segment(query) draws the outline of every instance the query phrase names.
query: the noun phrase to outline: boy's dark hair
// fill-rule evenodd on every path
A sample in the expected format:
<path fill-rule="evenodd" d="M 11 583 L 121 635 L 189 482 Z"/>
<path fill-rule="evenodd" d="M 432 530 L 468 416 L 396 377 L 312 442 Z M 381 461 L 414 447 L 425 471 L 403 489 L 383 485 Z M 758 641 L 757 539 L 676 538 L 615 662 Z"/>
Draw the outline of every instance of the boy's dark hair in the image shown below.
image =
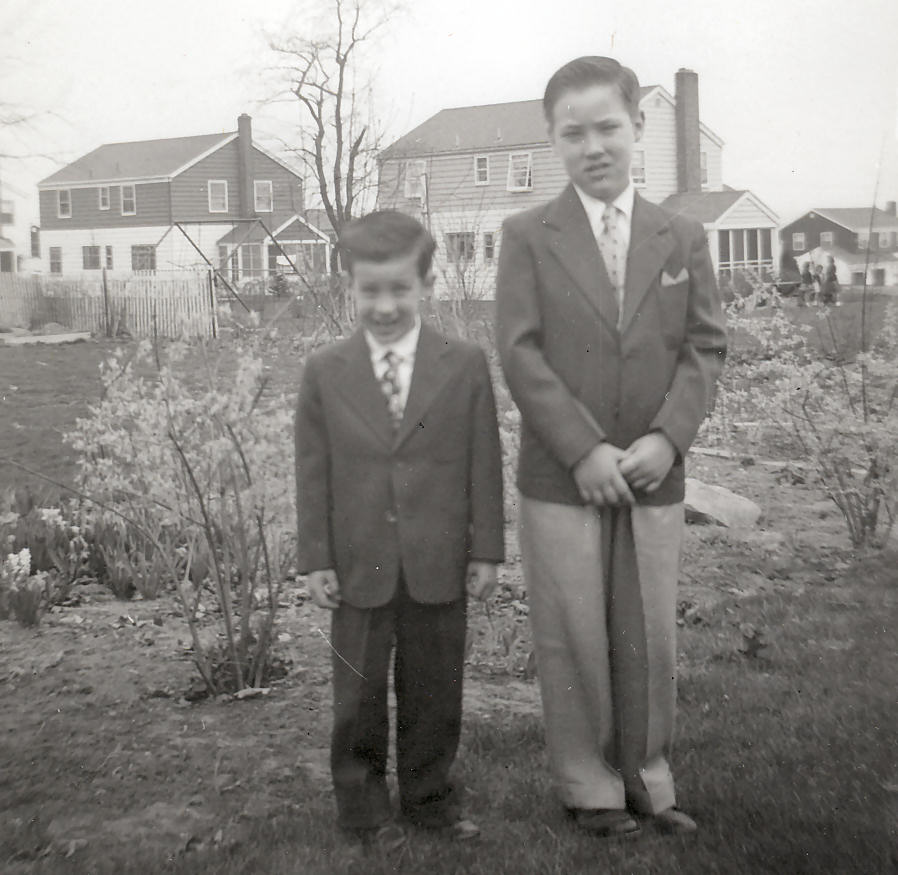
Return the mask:
<path fill-rule="evenodd" d="M 640 87 L 638 79 L 633 70 L 622 65 L 614 59 L 600 56 L 583 56 L 565 64 L 554 73 L 547 84 L 543 99 L 544 116 L 551 127 L 553 123 L 555 106 L 562 94 L 569 91 L 580 91 L 594 85 L 616 85 L 627 109 L 634 120 L 639 118 Z"/>
<path fill-rule="evenodd" d="M 425 279 L 430 271 L 436 245 L 432 236 L 422 224 L 407 214 L 392 209 L 372 212 L 347 224 L 340 235 L 339 244 L 345 268 L 352 274 L 355 261 L 383 262 L 417 252 L 417 268 L 420 278 Z"/>

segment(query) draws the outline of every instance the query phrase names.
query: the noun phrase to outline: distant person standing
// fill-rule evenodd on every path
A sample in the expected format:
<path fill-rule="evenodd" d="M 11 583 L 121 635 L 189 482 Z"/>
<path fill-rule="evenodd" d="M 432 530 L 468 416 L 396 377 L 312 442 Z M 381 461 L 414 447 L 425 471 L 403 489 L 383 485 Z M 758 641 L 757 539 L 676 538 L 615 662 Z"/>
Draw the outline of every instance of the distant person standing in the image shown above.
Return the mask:
<path fill-rule="evenodd" d="M 815 298 L 818 304 L 821 300 L 824 279 L 823 272 L 823 265 L 817 264 L 814 268 L 814 274 L 813 278 L 815 287 Z"/>
<path fill-rule="evenodd" d="M 799 268 L 794 255 L 790 249 L 784 249 L 781 255 L 780 262 L 780 272 L 778 288 L 781 294 L 789 294 L 798 289 L 801 279 Z"/>
<path fill-rule="evenodd" d="M 840 289 L 833 255 L 828 255 L 826 268 L 823 273 L 821 292 L 821 299 L 823 304 L 831 304 L 834 306 L 841 306 L 838 300 L 838 296 Z"/>
<path fill-rule="evenodd" d="M 814 296 L 815 288 L 814 278 L 811 267 L 812 263 L 809 259 L 801 269 L 801 281 L 799 301 L 799 306 L 806 306 L 809 296 Z"/>

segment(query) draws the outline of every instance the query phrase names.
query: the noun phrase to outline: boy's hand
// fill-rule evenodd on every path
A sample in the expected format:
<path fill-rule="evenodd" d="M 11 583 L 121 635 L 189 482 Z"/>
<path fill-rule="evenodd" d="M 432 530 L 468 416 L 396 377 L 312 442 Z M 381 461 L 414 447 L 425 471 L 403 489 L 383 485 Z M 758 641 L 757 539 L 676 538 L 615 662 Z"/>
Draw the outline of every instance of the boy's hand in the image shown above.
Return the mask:
<path fill-rule="evenodd" d="M 497 567 L 495 563 L 480 561 L 472 561 L 468 563 L 466 581 L 468 594 L 482 601 L 489 598 L 497 586 Z"/>
<path fill-rule="evenodd" d="M 596 506 L 617 506 L 623 504 L 633 504 L 635 499 L 627 482 L 619 467 L 619 463 L 625 454 L 623 450 L 607 442 L 601 442 L 573 468 L 573 475 L 581 496 L 583 500 Z"/>
<path fill-rule="evenodd" d="M 624 453 L 619 463 L 619 470 L 632 488 L 650 493 L 658 488 L 667 475 L 676 457 L 676 449 L 666 435 L 658 430 L 637 438 Z"/>
<path fill-rule="evenodd" d="M 306 583 L 313 600 L 318 607 L 333 610 L 339 607 L 341 600 L 338 581 L 336 573 L 333 569 L 324 569 L 311 572 L 307 575 Z"/>

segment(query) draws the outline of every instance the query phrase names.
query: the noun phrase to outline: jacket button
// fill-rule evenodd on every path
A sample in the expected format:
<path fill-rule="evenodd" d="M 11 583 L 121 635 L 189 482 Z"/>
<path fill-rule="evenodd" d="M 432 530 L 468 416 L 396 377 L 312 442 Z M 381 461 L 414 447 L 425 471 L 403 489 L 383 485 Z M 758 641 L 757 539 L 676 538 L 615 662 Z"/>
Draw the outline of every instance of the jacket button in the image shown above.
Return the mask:
<path fill-rule="evenodd" d="M 399 520 L 395 512 L 390 510 L 385 513 L 385 519 L 389 524 L 394 524 Z"/>

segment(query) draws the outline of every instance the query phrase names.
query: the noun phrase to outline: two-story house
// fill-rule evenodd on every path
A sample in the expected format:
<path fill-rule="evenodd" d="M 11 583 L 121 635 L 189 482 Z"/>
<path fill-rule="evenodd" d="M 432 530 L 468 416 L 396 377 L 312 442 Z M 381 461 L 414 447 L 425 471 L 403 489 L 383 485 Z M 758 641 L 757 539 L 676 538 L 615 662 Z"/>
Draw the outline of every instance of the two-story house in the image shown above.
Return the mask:
<path fill-rule="evenodd" d="M 102 145 L 39 183 L 43 269 L 50 274 L 86 274 L 104 269 L 116 271 L 181 270 L 212 265 L 231 280 L 264 275 L 284 265 L 275 239 L 292 256 L 308 254 L 310 262 L 326 264 L 332 242 L 327 233 L 314 226 L 304 213 L 301 175 L 253 141 L 250 116 L 242 114 L 235 132 Z"/>
<path fill-rule="evenodd" d="M 898 212 L 895 201 L 888 201 L 884 210 L 876 208 L 814 208 L 781 228 L 780 235 L 783 248 L 791 251 L 800 263 L 810 260 L 817 264 L 825 263 L 826 257 L 832 254 L 841 283 L 862 285 L 866 274 L 867 281 L 874 286 L 898 285 Z"/>
<path fill-rule="evenodd" d="M 492 297 L 502 221 L 512 212 L 546 202 L 559 193 L 567 181 L 563 167 L 549 146 L 541 99 L 442 110 L 385 149 L 379 156 L 378 208 L 396 208 L 415 214 L 430 228 L 438 243 L 437 270 L 438 294 L 468 298 Z M 693 71 L 682 69 L 676 73 L 675 97 L 659 84 L 641 87 L 640 106 L 645 116 L 644 135 L 634 151 L 632 175 L 636 188 L 647 198 L 701 220 L 707 232 L 715 267 L 726 275 L 740 269 L 771 271 L 777 259 L 776 215 L 749 191 L 733 191 L 722 183 L 722 139 L 699 120 L 698 77 Z"/>

